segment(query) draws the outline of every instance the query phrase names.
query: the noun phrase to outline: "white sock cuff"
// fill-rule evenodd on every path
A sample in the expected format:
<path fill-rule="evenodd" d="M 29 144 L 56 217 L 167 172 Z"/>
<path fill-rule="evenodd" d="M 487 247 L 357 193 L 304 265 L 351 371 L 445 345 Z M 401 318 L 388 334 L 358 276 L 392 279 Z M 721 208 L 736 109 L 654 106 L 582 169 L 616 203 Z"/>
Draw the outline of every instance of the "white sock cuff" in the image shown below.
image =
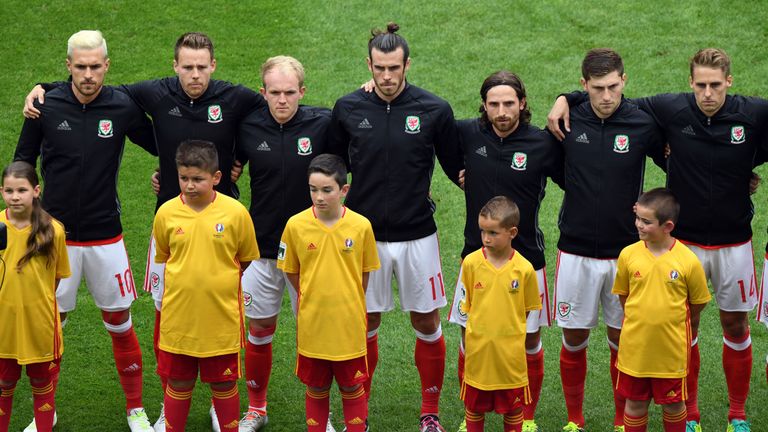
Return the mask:
<path fill-rule="evenodd" d="M 117 324 L 117 325 L 109 323 L 105 321 L 103 323 L 108 332 L 118 334 L 124 333 L 128 331 L 132 328 L 132 319 L 129 313 L 127 321 L 121 324 Z"/>
<path fill-rule="evenodd" d="M 691 342 L 691 347 L 693 347 L 697 345 L 698 343 L 698 336 L 694 338 Z"/>
<path fill-rule="evenodd" d="M 526 353 L 529 355 L 534 355 L 539 353 L 543 348 L 543 346 L 541 340 L 539 340 L 538 345 L 535 347 L 531 349 L 526 349 Z"/>
<path fill-rule="evenodd" d="M 162 303 L 163 302 L 155 300 L 157 301 L 154 301 L 155 308 L 158 312 L 161 311 L 161 307 Z"/>
<path fill-rule="evenodd" d="M 459 346 L 460 353 L 463 355 L 465 354 L 465 350 L 464 341 L 460 339 Z M 768 362 L 768 356 L 767 358 L 767 364 Z"/>
<path fill-rule="evenodd" d="M 415 332 L 418 339 L 428 343 L 433 343 L 437 341 L 442 337 L 442 333 L 441 324 L 439 324 L 437 329 L 434 333 L 430 334 L 425 334 L 419 331 L 414 329 Z"/>
<path fill-rule="evenodd" d="M 589 344 L 589 338 L 586 339 L 583 343 L 578 345 L 579 346 L 572 346 L 567 343 L 564 337 L 562 339 L 562 345 L 567 351 L 572 352 L 577 352 L 587 348 Z"/>
<path fill-rule="evenodd" d="M 729 340 L 724 336 L 723 341 L 724 345 L 725 345 L 733 350 L 737 351 L 741 351 L 745 350 L 751 346 L 751 336 L 747 336 L 747 337 L 743 342 L 739 343 Z"/>
<path fill-rule="evenodd" d="M 68 318 L 65 318 L 65 319 L 61 321 L 61 328 L 63 329 L 66 325 L 68 321 Z"/>
<path fill-rule="evenodd" d="M 378 328 L 367 332 L 367 339 L 370 339 L 374 337 L 378 334 L 378 330 L 379 330 Z"/>
<path fill-rule="evenodd" d="M 619 348 L 617 344 L 613 343 L 610 339 L 607 338 L 607 342 L 609 347 L 615 351 L 618 351 Z"/>
<path fill-rule="evenodd" d="M 249 332 L 248 335 L 248 342 L 254 345 L 266 345 L 271 343 L 273 339 L 274 334 L 271 334 L 267 336 L 259 337 L 254 335 Z"/>

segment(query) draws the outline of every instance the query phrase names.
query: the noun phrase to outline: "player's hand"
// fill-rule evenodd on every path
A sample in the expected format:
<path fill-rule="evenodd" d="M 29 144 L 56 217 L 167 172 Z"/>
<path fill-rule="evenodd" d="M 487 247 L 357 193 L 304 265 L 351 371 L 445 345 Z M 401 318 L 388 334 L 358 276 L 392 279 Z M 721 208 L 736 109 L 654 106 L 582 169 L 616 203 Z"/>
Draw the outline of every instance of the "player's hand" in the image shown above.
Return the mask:
<path fill-rule="evenodd" d="M 761 178 L 756 172 L 752 172 L 749 189 L 750 191 L 750 195 L 751 195 L 756 193 L 761 182 Z"/>
<path fill-rule="evenodd" d="M 41 113 L 34 105 L 34 100 L 37 99 L 40 104 L 44 104 L 44 97 L 45 91 L 40 85 L 36 85 L 32 90 L 26 97 L 23 112 L 24 117 L 31 119 L 35 119 L 39 117 Z"/>
<path fill-rule="evenodd" d="M 460 170 L 458 178 L 459 187 L 463 190 L 464 190 L 465 180 L 465 169 L 461 169 L 463 170 Z"/>
<path fill-rule="evenodd" d="M 564 127 L 567 132 L 571 131 L 570 127 L 569 106 L 565 96 L 559 96 L 556 100 L 552 108 L 547 117 L 547 127 L 556 138 L 561 141 L 565 138 L 565 133 L 560 128 L 559 122 L 562 120 L 564 124 Z"/>
<path fill-rule="evenodd" d="M 361 85 L 361 87 L 366 93 L 370 93 L 374 91 L 375 87 L 375 82 L 372 78 L 370 80 Z"/>
<path fill-rule="evenodd" d="M 156 168 L 155 172 L 152 174 L 151 179 L 151 186 L 154 194 L 158 196 L 160 189 L 160 169 Z"/>
<path fill-rule="evenodd" d="M 240 161 L 236 160 L 234 160 L 232 166 L 230 175 L 231 177 L 231 181 L 232 183 L 236 183 L 240 177 L 243 171 L 243 165 Z"/>
<path fill-rule="evenodd" d="M 666 143 L 664 149 L 664 156 L 665 160 L 667 157 L 668 159 L 671 154 L 671 149 L 669 143 Z"/>

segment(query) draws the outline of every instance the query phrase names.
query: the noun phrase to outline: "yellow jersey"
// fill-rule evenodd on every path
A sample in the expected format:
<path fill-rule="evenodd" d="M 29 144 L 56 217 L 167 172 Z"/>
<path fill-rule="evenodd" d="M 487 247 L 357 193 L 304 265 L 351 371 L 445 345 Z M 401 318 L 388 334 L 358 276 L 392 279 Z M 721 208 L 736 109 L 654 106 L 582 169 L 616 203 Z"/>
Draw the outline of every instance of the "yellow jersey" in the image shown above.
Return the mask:
<path fill-rule="evenodd" d="M 63 353 L 63 342 L 58 307 L 55 294 L 56 280 L 71 276 L 65 241 L 65 231 L 60 222 L 53 219 L 55 259 L 49 267 L 46 257 L 34 256 L 17 272 L 16 265 L 26 251 L 31 225 L 19 230 L 7 219 L 7 210 L 0 213 L 0 221 L 7 225 L 8 248 L 0 252 L 5 263 L 5 278 L 0 289 L 0 358 L 15 359 L 20 365 L 47 362 L 61 357 Z"/>
<path fill-rule="evenodd" d="M 366 355 L 366 339 L 367 325 L 365 295 L 362 285 L 362 273 L 374 271 L 380 267 L 373 230 L 369 221 L 363 216 L 344 207 L 342 217 L 331 228 L 316 218 L 313 207 L 290 218 L 283 233 L 278 251 L 277 266 L 285 272 L 299 274 L 299 302 L 297 318 L 297 352 L 307 357 L 336 361 L 348 360 Z"/>
<path fill-rule="evenodd" d="M 241 272 L 240 263 L 259 259 L 259 253 L 252 220 L 246 208 L 233 198 L 217 193 L 211 203 L 199 213 L 185 205 L 181 196 L 175 198 L 162 205 L 155 216 L 153 231 L 156 243 L 156 262 L 165 264 L 165 288 L 161 309 L 159 348 L 168 352 L 198 357 L 210 357 L 239 352 L 244 343 L 243 324 L 243 306 L 240 282 Z"/>
<path fill-rule="evenodd" d="M 642 240 L 623 249 L 618 259 L 616 277 L 612 292 L 626 297 L 623 326 L 620 338 L 617 368 L 627 374 L 635 377 L 666 378 L 681 378 L 687 375 L 692 334 L 691 333 L 689 304 L 703 304 L 711 300 L 703 268 L 695 254 L 679 241 L 675 241 L 669 251 L 657 257 L 650 252 Z"/>
<path fill-rule="evenodd" d="M 536 274 L 530 262 L 514 250 L 508 262 L 500 268 L 494 267 L 486 258 L 484 248 L 467 255 L 462 264 L 462 281 L 465 287 L 466 294 L 462 308 L 468 315 L 465 337 L 465 383 L 481 390 L 499 390 L 520 388 L 528 385 L 525 344 L 526 334 L 526 312 L 542 309 Z"/>

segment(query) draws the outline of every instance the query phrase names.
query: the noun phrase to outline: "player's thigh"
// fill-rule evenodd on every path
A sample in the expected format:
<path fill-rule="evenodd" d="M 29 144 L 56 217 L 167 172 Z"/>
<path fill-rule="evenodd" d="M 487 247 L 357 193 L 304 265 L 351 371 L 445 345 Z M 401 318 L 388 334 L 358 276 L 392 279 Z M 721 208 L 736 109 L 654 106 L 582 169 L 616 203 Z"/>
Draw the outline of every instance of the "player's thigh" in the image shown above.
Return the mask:
<path fill-rule="evenodd" d="M 402 310 L 423 313 L 428 313 L 445 306 L 447 302 L 443 277 L 438 238 L 436 233 L 423 238 L 409 241 L 392 243 L 394 254 L 394 271 L 398 284 L 400 301 Z"/>
<path fill-rule="evenodd" d="M 601 289 L 601 303 L 603 311 L 603 320 L 607 326 L 616 329 L 621 329 L 623 324 L 624 314 L 618 295 L 612 293 L 612 291 L 617 269 L 617 260 L 602 260 L 604 265 L 602 271 L 603 277 Z"/>
<path fill-rule="evenodd" d="M 194 381 L 197 379 L 199 367 L 199 358 L 181 354 L 171 353 L 161 349 L 158 351 L 157 368 L 157 372 L 159 376 L 172 380 L 181 381 Z"/>
<path fill-rule="evenodd" d="M 20 379 L 22 366 L 18 364 L 17 359 L 0 358 L 0 381 L 8 383 L 16 383 Z"/>
<path fill-rule="evenodd" d="M 653 378 L 651 381 L 652 392 L 654 401 L 658 404 L 663 405 L 676 403 L 684 401 L 687 399 L 687 393 L 685 385 L 685 378 L 671 378 L 667 379 L 661 378 Z"/>
<path fill-rule="evenodd" d="M 605 280 L 610 269 L 610 264 L 606 264 L 606 260 L 583 257 L 559 251 L 555 279 L 555 313 L 558 326 L 563 328 L 588 329 L 596 327 L 598 323 L 599 306 Z"/>
<path fill-rule="evenodd" d="M 379 269 L 369 273 L 368 283 L 366 293 L 366 307 L 368 312 L 385 312 L 394 309 L 394 299 L 391 285 L 393 270 L 393 258 L 391 250 L 393 243 L 376 241 L 377 251 L 381 265 Z"/>
<path fill-rule="evenodd" d="M 65 313 L 73 311 L 76 306 L 77 294 L 83 273 L 83 255 L 84 247 L 80 246 L 68 246 L 66 248 L 71 272 L 71 276 L 60 281 L 56 291 L 58 307 L 61 313 Z"/>
<path fill-rule="evenodd" d="M 200 358 L 198 361 L 200 372 L 200 381 L 206 383 L 216 383 L 236 381 L 240 378 L 240 353 L 226 354 L 204 358 Z"/>
<path fill-rule="evenodd" d="M 452 305 L 449 311 L 448 320 L 449 322 L 460 325 L 462 327 L 466 328 L 466 324 L 468 317 L 465 307 L 466 307 L 465 303 L 466 293 L 465 287 L 462 281 L 463 270 L 460 265 L 458 278 L 454 292 Z"/>
<path fill-rule="evenodd" d="M 536 272 L 540 300 L 542 304 L 542 309 L 531 311 L 526 320 L 526 333 L 535 333 L 539 331 L 540 327 L 549 327 L 551 324 L 551 312 L 548 288 L 545 268 L 537 269 Z"/>
<path fill-rule="evenodd" d="M 295 374 L 302 383 L 309 387 L 318 388 L 325 388 L 331 384 L 333 377 L 333 369 L 332 362 L 327 360 L 312 358 L 298 354 Z"/>
<path fill-rule="evenodd" d="M 114 243 L 85 247 L 83 251 L 83 270 L 87 285 L 97 307 L 105 311 L 115 311 L 128 309 L 137 296 L 134 280 L 124 243 L 122 238 Z"/>
<path fill-rule="evenodd" d="M 751 241 L 740 245 L 710 249 L 693 246 L 689 247 L 698 256 L 709 276 L 719 309 L 731 312 L 750 312 L 757 304 L 757 290 L 755 277 L 753 248 Z"/>
<path fill-rule="evenodd" d="M 61 358 L 46 362 L 27 364 L 25 367 L 27 376 L 31 379 L 40 380 L 47 380 L 52 378 L 58 374 L 60 370 L 60 366 Z"/>
<path fill-rule="evenodd" d="M 331 362 L 332 366 L 333 374 L 337 382 L 340 387 L 354 387 L 365 382 L 368 378 L 368 374 L 366 357 L 362 356 L 354 359 Z"/>
<path fill-rule="evenodd" d="M 243 274 L 241 282 L 243 293 L 243 298 L 246 316 L 250 319 L 262 319 L 277 316 L 280 312 L 283 294 L 286 288 L 284 274 L 281 270 L 276 267 L 276 260 L 266 259 L 253 260 Z"/>

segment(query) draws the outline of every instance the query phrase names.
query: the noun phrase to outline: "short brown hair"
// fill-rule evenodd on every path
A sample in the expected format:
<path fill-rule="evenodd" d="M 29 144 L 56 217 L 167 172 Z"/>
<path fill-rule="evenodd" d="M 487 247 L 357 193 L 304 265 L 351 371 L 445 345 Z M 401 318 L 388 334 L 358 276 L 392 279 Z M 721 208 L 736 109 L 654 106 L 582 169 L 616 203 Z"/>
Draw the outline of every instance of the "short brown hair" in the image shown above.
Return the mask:
<path fill-rule="evenodd" d="M 730 58 L 724 50 L 717 48 L 705 48 L 698 51 L 690 60 L 690 73 L 693 78 L 693 71 L 696 66 L 706 67 L 721 70 L 725 73 L 726 77 L 730 75 L 731 62 Z"/>
<path fill-rule="evenodd" d="M 655 216 L 658 220 L 660 225 L 668 221 L 677 222 L 680 210 L 680 206 L 675 196 L 669 189 L 663 188 L 656 188 L 642 194 L 638 200 L 638 204 L 648 208 L 654 211 Z"/>
<path fill-rule="evenodd" d="M 520 214 L 519 209 L 515 202 L 506 196 L 495 196 L 488 201 L 481 209 L 479 215 L 482 217 L 488 218 L 500 222 L 501 227 L 507 229 L 517 227 L 520 222 Z"/>
<path fill-rule="evenodd" d="M 196 50 L 203 49 L 208 49 L 212 61 L 214 58 L 214 49 L 212 40 L 205 34 L 200 32 L 188 32 L 179 37 L 176 42 L 174 52 L 174 59 L 178 61 L 179 52 L 181 48 L 188 48 Z"/>
<path fill-rule="evenodd" d="M 175 160 L 177 167 L 194 167 L 210 173 L 214 174 L 219 170 L 218 155 L 215 145 L 211 141 L 197 140 L 186 140 L 181 143 L 177 150 Z"/>
<path fill-rule="evenodd" d="M 622 57 L 615 51 L 608 48 L 596 48 L 587 52 L 582 63 L 582 78 L 587 81 L 592 78 L 599 78 L 607 75 L 612 72 L 616 71 L 620 76 L 624 74 L 624 67 Z"/>

